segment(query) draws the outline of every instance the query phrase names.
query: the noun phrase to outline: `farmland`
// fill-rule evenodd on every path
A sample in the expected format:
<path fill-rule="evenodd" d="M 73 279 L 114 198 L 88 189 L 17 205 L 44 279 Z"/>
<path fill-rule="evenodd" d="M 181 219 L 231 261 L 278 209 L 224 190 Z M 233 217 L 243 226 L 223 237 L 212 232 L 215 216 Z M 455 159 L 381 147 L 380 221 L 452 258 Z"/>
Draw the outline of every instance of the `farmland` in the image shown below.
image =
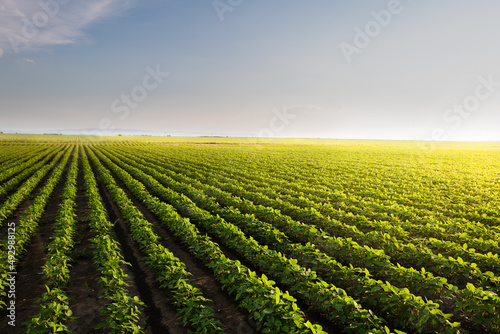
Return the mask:
<path fill-rule="evenodd" d="M 433 143 L 332 140 L 289 140 L 214 138 L 151 138 L 0 135 L 0 261 L 1 333 L 70 331 L 76 333 L 409 333 L 500 333 L 500 172 L 500 145 L 496 143 Z"/>

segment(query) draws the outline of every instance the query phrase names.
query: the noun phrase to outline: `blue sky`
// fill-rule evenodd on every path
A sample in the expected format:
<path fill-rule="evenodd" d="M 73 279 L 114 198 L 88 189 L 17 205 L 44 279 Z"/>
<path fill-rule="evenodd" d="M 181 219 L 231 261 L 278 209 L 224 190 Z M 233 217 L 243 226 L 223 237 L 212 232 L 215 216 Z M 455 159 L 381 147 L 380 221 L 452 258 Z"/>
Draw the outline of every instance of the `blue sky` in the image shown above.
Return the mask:
<path fill-rule="evenodd" d="M 0 0 L 0 130 L 9 131 L 96 128 L 112 128 L 250 136 L 450 140 L 500 140 L 500 22 L 497 18 L 500 6 L 496 1 L 431 0 L 347 1 L 262 0 L 180 1 L 91 0 L 78 2 L 69 0 L 16 1 Z"/>

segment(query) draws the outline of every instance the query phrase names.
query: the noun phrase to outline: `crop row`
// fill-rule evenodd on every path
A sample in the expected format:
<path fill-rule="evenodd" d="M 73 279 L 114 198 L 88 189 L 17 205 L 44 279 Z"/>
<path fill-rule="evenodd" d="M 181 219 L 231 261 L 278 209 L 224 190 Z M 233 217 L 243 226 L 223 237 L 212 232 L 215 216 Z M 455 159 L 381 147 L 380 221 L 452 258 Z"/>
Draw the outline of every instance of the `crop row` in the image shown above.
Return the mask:
<path fill-rule="evenodd" d="M 116 167 L 112 169 L 122 180 L 134 195 L 144 203 L 148 209 L 152 211 L 171 232 L 187 246 L 192 254 L 206 264 L 213 272 L 215 277 L 230 294 L 234 294 L 241 307 L 249 311 L 263 333 L 324 333 L 319 326 L 304 320 L 302 311 L 297 306 L 293 297 L 274 286 L 274 282 L 263 275 L 260 277 L 239 262 L 227 258 L 216 243 L 212 242 L 207 236 L 203 236 L 196 227 L 188 219 L 180 217 L 178 213 L 170 206 L 150 194 L 141 183 L 135 180 L 127 173 Z M 109 159 L 99 156 L 104 161 L 110 163 Z"/>
<path fill-rule="evenodd" d="M 35 162 L 40 159 L 40 156 L 37 156 L 21 164 L 14 169 L 13 173 L 17 173 L 19 171 L 23 171 L 16 176 L 11 178 L 6 182 L 0 186 L 0 198 L 3 198 L 9 192 L 14 189 L 23 181 L 46 164 L 47 161 L 55 155 L 55 149 L 51 149 L 52 152 L 44 155 L 44 157 L 40 162 Z"/>
<path fill-rule="evenodd" d="M 414 296 L 406 289 L 399 289 L 381 281 L 377 281 L 368 277 L 363 269 L 344 267 L 330 257 L 320 252 L 314 253 L 310 251 L 315 246 L 290 243 L 286 235 L 271 225 L 258 220 L 252 215 L 241 214 L 238 209 L 230 206 L 223 208 L 216 201 L 220 201 L 220 198 L 215 199 L 195 190 L 194 185 L 200 186 L 201 183 L 191 180 L 182 180 L 185 182 L 177 182 L 151 167 L 153 165 L 136 157 L 137 163 L 123 156 L 119 156 L 119 160 L 144 171 L 165 186 L 182 193 L 189 197 L 196 205 L 203 209 L 208 210 L 235 224 L 245 232 L 263 242 L 269 247 L 285 254 L 293 254 L 294 258 L 302 265 L 309 265 L 315 261 L 315 270 L 320 270 L 324 276 L 329 276 L 328 282 L 341 284 L 357 298 L 362 299 L 362 303 L 382 312 L 391 323 L 396 327 L 411 331 L 433 331 L 455 333 L 457 324 L 452 324 L 447 320 L 452 316 L 443 314 L 436 303 L 425 301 L 420 297 Z M 312 280 L 321 278 L 311 275 L 308 279 Z M 151 183 L 152 191 L 158 187 Z M 264 256 L 263 261 L 272 261 Z M 229 195 L 226 199 L 232 198 Z M 140 178 L 145 182 L 144 178 Z"/>
<path fill-rule="evenodd" d="M 205 175 L 210 175 L 215 167 L 218 171 L 217 177 L 224 176 L 234 182 L 238 182 L 248 190 L 273 192 L 273 198 L 288 201 L 292 201 L 295 205 L 307 208 L 311 206 L 323 214 L 351 225 L 356 225 L 361 231 L 366 232 L 375 230 L 387 232 L 396 237 L 413 235 L 429 238 L 436 238 L 456 242 L 461 245 L 470 241 L 470 247 L 486 253 L 499 251 L 498 241 L 500 230 L 496 232 L 494 227 L 485 228 L 482 224 L 460 219 L 440 221 L 434 217 L 419 217 L 412 213 L 410 208 L 399 205 L 383 206 L 364 197 L 358 200 L 354 199 L 359 194 L 353 195 L 352 189 L 347 196 L 341 184 L 334 189 L 322 189 L 322 185 L 311 186 L 307 183 L 297 181 L 301 176 L 295 171 L 289 171 L 284 175 L 280 174 L 281 178 L 268 173 L 264 174 L 253 171 L 240 171 L 235 167 L 223 173 L 220 166 L 202 167 L 204 164 L 189 161 L 189 163 L 181 162 L 182 168 L 195 168 L 199 172 L 203 170 Z M 172 163 L 172 157 L 168 158 Z M 433 209 L 434 215 L 437 210 Z"/>
<path fill-rule="evenodd" d="M 424 226 L 429 219 L 435 225 L 441 225 L 441 222 L 434 217 L 442 207 L 436 206 L 431 208 L 433 217 L 428 217 L 429 209 L 425 211 L 425 215 L 421 218 L 412 213 L 412 207 L 392 202 L 382 205 L 368 194 L 360 188 L 359 179 L 363 176 L 359 173 L 365 173 L 365 169 L 359 169 L 354 170 L 336 165 L 335 173 L 317 172 L 323 176 L 315 174 L 313 178 L 307 174 L 301 173 L 296 166 L 286 168 L 283 163 L 287 164 L 287 160 L 280 161 L 280 169 L 266 170 L 264 166 L 253 163 L 245 169 L 247 163 L 238 161 L 233 155 L 231 160 L 222 161 L 215 159 L 198 159 L 188 158 L 190 166 L 196 165 L 196 167 L 205 166 L 209 173 L 214 170 L 227 172 L 234 179 L 245 178 L 245 182 L 253 184 L 260 183 L 265 187 L 270 186 L 274 183 L 278 186 L 279 191 L 285 192 L 296 191 L 300 193 L 294 197 L 307 196 L 310 191 L 314 194 L 321 194 L 320 203 L 325 202 L 335 206 L 336 210 L 340 213 L 365 215 L 367 218 L 392 221 L 394 219 L 403 221 L 415 218 L 416 225 L 423 221 Z M 470 227 L 479 229 L 478 233 L 481 233 L 483 225 L 469 221 L 467 225 L 462 226 L 463 217 L 454 222 L 448 218 L 444 224 L 447 232 L 451 228 L 457 229 Z M 374 179 L 370 177 L 370 185 L 378 184 L 376 191 L 386 183 L 391 174 L 384 174 L 384 179 Z M 395 187 L 403 184 L 405 188 L 401 193 L 393 191 L 394 195 L 408 194 L 408 188 L 411 184 L 400 180 Z M 338 180 L 334 185 L 326 186 L 334 177 Z M 349 175 L 359 175 L 354 181 Z M 168 157 L 171 161 L 176 157 Z M 399 170 L 391 170 L 392 173 Z M 351 182 L 357 182 L 354 186 Z"/>
<path fill-rule="evenodd" d="M 49 332 L 68 331 L 68 327 L 64 324 L 72 317 L 72 312 L 69 307 L 69 299 L 65 290 L 70 278 L 69 272 L 71 259 L 69 255 L 72 251 L 74 246 L 75 220 L 75 200 L 77 192 L 76 183 L 78 172 L 78 152 L 74 152 L 72 160 L 67 175 L 67 179 L 61 196 L 62 200 L 55 223 L 52 228 L 53 232 L 50 243 L 47 248 L 46 261 L 42 268 L 43 276 L 47 282 L 45 286 L 47 290 L 38 301 L 40 312 L 29 320 L 26 333 L 38 333 Z"/>
<path fill-rule="evenodd" d="M 402 156 L 394 156 L 394 151 L 365 149 L 367 150 L 336 149 L 332 158 L 333 164 L 318 156 L 314 149 L 294 156 L 289 154 L 283 160 L 280 152 L 267 152 L 272 160 L 279 159 L 279 168 L 274 168 L 273 163 L 269 164 L 269 159 L 256 159 L 250 163 L 238 159 L 240 154 L 234 156 L 228 163 L 238 167 L 244 167 L 239 171 L 249 175 L 255 175 L 255 171 L 265 172 L 266 176 L 274 175 L 276 179 L 288 183 L 298 182 L 311 185 L 316 189 L 323 189 L 331 193 L 339 189 L 348 189 L 348 199 L 354 207 L 362 206 L 364 200 L 368 200 L 376 206 L 366 211 L 373 214 L 392 212 L 402 218 L 410 211 L 417 213 L 423 217 L 429 214 L 443 218 L 465 217 L 472 221 L 476 220 L 485 224 L 498 224 L 499 209 L 490 202 L 498 192 L 494 182 L 483 180 L 477 170 L 488 170 L 483 167 L 495 168 L 495 161 L 488 156 L 482 161 L 478 159 L 474 166 L 476 175 L 464 172 L 469 161 L 459 161 L 463 168 L 459 171 L 449 166 L 457 164 L 457 157 L 443 152 L 427 159 L 425 163 L 415 169 L 415 161 L 401 160 Z M 298 165 L 308 164 L 309 173 L 296 173 Z M 211 159 L 218 167 L 221 163 L 220 159 Z M 383 203 L 382 210 L 376 209 L 379 203 Z M 446 182 L 453 177 L 457 182 Z M 321 153 L 332 153 L 330 149 Z M 227 166 L 227 162 L 223 160 L 222 165 Z M 448 159 L 449 165 L 442 163 Z M 244 160 L 249 156 L 243 156 Z"/>
<path fill-rule="evenodd" d="M 71 153 L 71 149 L 66 149 L 58 154 L 52 164 L 45 167 L 48 171 L 64 152 L 64 156 L 59 164 L 51 173 L 45 184 L 37 195 L 32 205 L 24 211 L 22 216 L 19 221 L 18 225 L 14 227 L 16 233 L 8 235 L 3 241 L 1 245 L 0 258 L 0 273 L 1 277 L 0 286 L 0 298 L 6 295 L 5 290 L 8 284 L 7 279 L 9 271 L 14 271 L 17 261 L 24 255 L 27 246 L 31 238 L 36 231 L 38 226 L 38 221 L 44 212 L 47 203 L 54 189 L 58 183 Z M 0 303 L 1 308 L 7 306 L 2 302 Z"/>
<path fill-rule="evenodd" d="M 324 215 L 334 218 L 355 226 L 365 232 L 374 230 L 387 232 L 396 237 L 415 243 L 432 242 L 427 238 L 437 238 L 462 244 L 473 239 L 471 246 L 483 252 L 499 252 L 498 241 L 500 232 L 490 227 L 486 227 L 482 224 L 468 221 L 464 218 L 459 219 L 439 221 L 437 217 L 429 217 L 421 218 L 404 209 L 406 213 L 404 218 L 400 218 L 395 214 L 390 212 L 396 208 L 393 206 L 389 208 L 385 207 L 378 208 L 386 212 L 375 214 L 379 205 L 364 199 L 350 204 L 346 204 L 345 197 L 341 200 L 323 200 L 329 194 L 321 194 L 318 189 L 310 190 L 308 194 L 304 193 L 307 189 L 307 185 L 300 185 L 300 190 L 292 185 L 285 188 L 281 185 L 274 184 L 269 186 L 249 187 L 259 191 L 264 188 L 274 193 L 274 197 L 290 202 L 301 207 L 310 207 L 314 208 Z M 435 246 L 439 251 L 445 251 L 446 247 Z"/>
<path fill-rule="evenodd" d="M 112 333 L 139 333 L 141 329 L 137 323 L 140 315 L 139 306 L 143 304 L 137 296 L 131 296 L 128 290 L 128 285 L 125 281 L 127 276 L 123 271 L 122 267 L 127 264 L 121 255 L 119 243 L 113 238 L 112 233 L 113 224 L 109 220 L 100 195 L 95 177 L 91 168 L 86 154 L 82 148 L 81 154 L 85 193 L 90 210 L 89 219 L 89 223 L 92 236 L 91 241 L 93 253 L 93 260 L 101 274 L 99 284 L 104 290 L 103 296 L 108 302 L 101 310 L 101 314 L 106 317 L 99 326 L 105 327 Z"/>
<path fill-rule="evenodd" d="M 315 272 L 300 266 L 295 259 L 289 259 L 284 255 L 265 246 L 262 246 L 251 237 L 247 237 L 239 228 L 219 217 L 213 215 L 197 206 L 188 198 L 164 187 L 152 178 L 150 173 L 146 174 L 139 169 L 123 165 L 122 160 L 111 158 L 139 180 L 146 183 L 149 189 L 156 195 L 172 204 L 182 214 L 201 225 L 210 233 L 214 235 L 228 247 L 236 251 L 248 261 L 256 266 L 288 288 L 308 304 L 310 309 L 321 313 L 328 319 L 334 322 L 341 323 L 348 329 L 355 330 L 363 327 L 366 331 L 371 327 L 384 329 L 383 321 L 363 308 L 350 297 L 344 290 L 322 280 Z"/>
<path fill-rule="evenodd" d="M 21 146 L 17 145 L 8 145 L 4 143 L 0 145 L 1 149 L 0 158 L 0 172 L 18 163 L 28 159 L 33 155 L 37 154 L 46 149 L 48 147 L 41 146 L 37 146 L 25 145 Z"/>
<path fill-rule="evenodd" d="M 191 274 L 186 270 L 185 265 L 167 249 L 160 244 L 160 238 L 156 235 L 150 222 L 145 219 L 139 209 L 135 206 L 122 189 L 118 187 L 113 178 L 90 151 L 89 154 L 99 172 L 100 180 L 105 184 L 113 199 L 119 207 L 122 215 L 128 224 L 132 238 L 139 244 L 142 251 L 147 254 L 146 264 L 151 268 L 162 287 L 166 288 L 177 310 L 177 315 L 180 319 L 182 325 L 197 333 L 223 333 L 220 323 L 214 319 L 214 310 L 207 304 L 211 301 L 204 297 L 201 291 L 197 286 L 190 282 L 188 278 Z"/>
<path fill-rule="evenodd" d="M 2 162 L 0 170 L 0 182 L 10 178 L 14 175 L 25 169 L 26 167 L 31 165 L 45 156 L 51 151 L 56 149 L 55 147 L 50 150 L 43 149 L 39 149 L 40 152 L 31 152 L 23 154 L 23 151 L 19 152 L 19 150 L 14 152 L 14 157 L 13 161 L 9 162 Z"/>
<path fill-rule="evenodd" d="M 62 154 L 60 150 L 59 152 L 50 164 L 45 165 L 34 174 L 28 179 L 18 188 L 16 192 L 9 196 L 0 206 L 0 227 L 6 220 L 16 209 L 28 196 L 36 187 L 39 183 L 47 174 L 50 170 L 56 163 Z"/>
<path fill-rule="evenodd" d="M 369 269 L 385 279 L 396 280 L 402 288 L 409 285 L 411 290 L 415 289 L 427 296 L 433 296 L 437 301 L 446 300 L 446 306 L 451 302 L 456 308 L 455 312 L 463 319 L 473 318 L 479 324 L 488 323 L 498 311 L 495 307 L 499 300 L 489 292 L 478 289 L 468 284 L 466 289 L 460 290 L 456 287 L 447 283 L 445 279 L 436 277 L 424 271 L 420 272 L 410 269 L 403 268 L 399 266 L 389 269 L 384 266 L 378 266 L 377 270 Z M 303 242 L 313 242 L 325 250 L 335 250 L 330 253 L 339 256 L 338 246 L 334 246 L 326 235 L 316 232 L 311 227 L 293 220 L 272 209 L 259 205 L 254 205 L 249 201 L 236 198 L 214 187 L 205 186 L 195 180 L 177 175 L 178 187 L 183 187 L 183 184 L 190 184 L 202 188 L 215 198 L 221 204 L 238 207 L 257 216 L 265 221 L 273 222 L 279 228 L 292 236 L 296 240 Z M 356 262 L 365 266 L 371 262 L 369 253 Z M 162 171 L 175 177 L 175 173 L 171 172 L 165 167 Z M 145 166 L 149 163 L 141 159 L 139 166 Z M 153 175 L 154 171 L 148 168 L 148 173 Z M 345 253 L 349 254 L 351 249 L 347 248 Z M 220 180 L 216 180 L 215 184 L 220 185 Z M 348 261 L 344 262 L 348 265 L 352 264 Z M 158 162 L 158 156 L 153 160 Z"/>
<path fill-rule="evenodd" d="M 234 178 L 223 185 L 220 176 L 216 181 L 220 187 L 251 200 L 258 204 L 274 207 L 295 219 L 320 227 L 333 235 L 351 238 L 360 244 L 383 249 L 386 254 L 390 256 L 392 261 L 407 266 L 421 267 L 425 266 L 427 270 L 448 278 L 455 284 L 464 286 L 468 281 L 487 289 L 494 289 L 500 279 L 492 273 L 500 271 L 500 262 L 497 255 L 490 252 L 486 254 L 477 253 L 475 249 L 468 248 L 467 244 L 459 244 L 432 239 L 409 239 L 399 240 L 391 235 L 377 230 L 365 233 L 350 225 L 331 218 L 314 209 L 315 203 L 309 201 L 308 206 L 298 206 L 290 202 L 297 202 L 295 198 L 290 196 L 289 201 L 278 199 L 272 190 L 263 188 L 254 189 L 247 183 L 245 187 L 234 185 Z M 186 174 L 188 168 L 184 167 L 182 171 Z M 204 174 L 204 179 L 211 178 Z M 379 240 L 384 240 L 383 245 Z M 445 254 L 436 253 L 440 251 Z"/>
<path fill-rule="evenodd" d="M 17 150 L 15 146 L 2 143 L 0 147 L 1 147 L 0 156 L 0 171 L 4 170 L 4 166 L 6 166 L 16 161 L 18 156 L 17 156 L 16 152 Z M 24 153 L 30 149 L 28 147 L 24 147 L 24 150 L 21 150 L 21 153 Z"/>
<path fill-rule="evenodd" d="M 383 251 L 393 263 L 418 268 L 425 267 L 428 271 L 447 278 L 457 285 L 464 285 L 470 282 L 487 289 L 494 289 L 500 279 L 490 270 L 499 271 L 498 255 L 493 253 L 483 254 L 467 249 L 467 246 L 450 242 L 444 245 L 437 239 L 435 243 L 431 238 L 424 242 L 414 244 L 409 242 L 402 241 L 384 232 L 374 231 L 365 233 L 352 226 L 331 218 L 320 213 L 312 207 L 301 207 L 286 201 L 272 198 L 271 190 L 262 190 L 262 192 L 253 192 L 246 189 L 250 187 L 238 187 L 229 183 L 222 184 L 219 180 L 220 187 L 246 198 L 256 203 L 275 208 L 295 219 L 321 228 L 332 235 L 350 238 L 362 245 L 366 245 Z M 448 256 L 439 253 L 440 246 L 449 247 Z M 465 258 L 476 262 L 468 262 L 455 255 L 457 253 Z"/>

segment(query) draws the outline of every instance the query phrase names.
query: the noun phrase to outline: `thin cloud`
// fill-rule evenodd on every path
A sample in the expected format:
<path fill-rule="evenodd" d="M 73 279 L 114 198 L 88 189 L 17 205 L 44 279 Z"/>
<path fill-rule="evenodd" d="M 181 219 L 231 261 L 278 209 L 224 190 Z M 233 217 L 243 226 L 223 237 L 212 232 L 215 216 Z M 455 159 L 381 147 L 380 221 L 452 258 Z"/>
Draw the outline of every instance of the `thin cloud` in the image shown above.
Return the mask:
<path fill-rule="evenodd" d="M 3 49 L 0 48 L 0 58 L 1 58 L 4 52 Z"/>
<path fill-rule="evenodd" d="M 23 58 L 24 61 L 30 63 L 34 64 L 35 62 L 33 59 Z"/>
<path fill-rule="evenodd" d="M 118 15 L 132 6 L 135 0 L 89 0 L 85 1 L 57 0 L 47 1 L 17 0 L 0 0 L 0 48 L 4 50 L 11 50 L 15 52 L 35 50 L 46 46 L 76 43 L 79 39 L 85 35 L 84 29 L 92 23 L 105 18 Z"/>

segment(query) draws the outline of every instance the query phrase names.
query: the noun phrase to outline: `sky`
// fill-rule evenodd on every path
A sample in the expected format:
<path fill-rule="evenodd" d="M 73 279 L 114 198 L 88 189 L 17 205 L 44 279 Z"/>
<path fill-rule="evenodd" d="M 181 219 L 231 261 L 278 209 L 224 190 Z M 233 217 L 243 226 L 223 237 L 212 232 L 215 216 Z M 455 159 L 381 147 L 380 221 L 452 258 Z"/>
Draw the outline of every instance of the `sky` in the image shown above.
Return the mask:
<path fill-rule="evenodd" d="M 387 1 L 293 0 L 209 0 L 187 1 L 152 0 L 148 1 L 126 0 L 0 0 L 0 131 L 47 131 L 63 129 L 130 129 L 237 136 L 428 140 L 500 140 L 500 2 L 492 0 L 391 0 Z"/>

